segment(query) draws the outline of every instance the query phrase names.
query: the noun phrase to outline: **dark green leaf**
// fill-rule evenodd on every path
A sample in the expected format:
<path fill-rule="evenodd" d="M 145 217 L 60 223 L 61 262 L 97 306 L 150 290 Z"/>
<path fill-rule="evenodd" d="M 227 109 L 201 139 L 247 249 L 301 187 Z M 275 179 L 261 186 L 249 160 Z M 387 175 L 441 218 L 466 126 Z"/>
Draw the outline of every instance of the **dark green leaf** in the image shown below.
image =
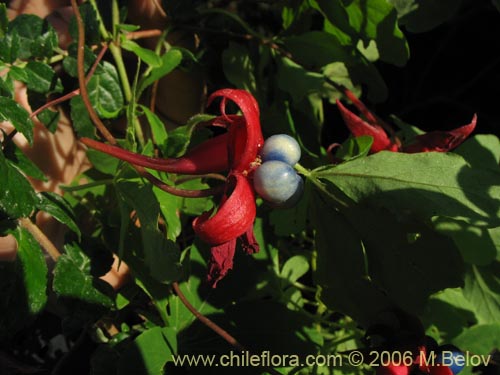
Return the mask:
<path fill-rule="evenodd" d="M 472 167 L 482 169 L 489 169 L 498 170 L 500 162 L 500 141 L 498 137 L 492 134 L 480 134 L 468 139 L 464 143 L 454 150 L 454 152 L 462 156 Z"/>
<path fill-rule="evenodd" d="M 7 9 L 6 5 L 2 3 L 1 5 L 0 3 L 0 38 L 3 38 L 7 32 L 8 26 L 9 21 L 7 15 Z"/>
<path fill-rule="evenodd" d="M 90 101 L 100 117 L 103 118 L 112 118 L 116 117 L 124 105 L 123 95 L 117 72 L 115 66 L 107 62 L 103 62 L 99 66 L 95 73 L 89 81 L 87 87 Z"/>
<path fill-rule="evenodd" d="M 27 111 L 11 98 L 4 97 L 0 97 L 0 120 L 5 121 L 9 121 L 19 132 L 25 136 L 31 146 L 33 142 L 33 131 L 34 125 Z"/>
<path fill-rule="evenodd" d="M 500 324 L 483 324 L 470 327 L 459 336 L 453 340 L 453 344 L 455 345 L 464 351 L 468 351 L 477 355 L 485 356 L 486 360 L 489 353 L 490 355 L 492 351 L 500 347 Z"/>
<path fill-rule="evenodd" d="M 321 299 L 328 307 L 342 312 L 354 318 L 363 324 L 369 322 L 370 318 L 380 312 L 391 308 L 393 305 L 382 289 L 372 282 L 367 271 L 367 266 L 363 246 L 360 237 L 350 223 L 331 207 L 324 197 L 315 192 L 312 195 L 310 218 L 312 225 L 316 229 L 315 238 L 317 253 L 317 267 L 314 273 L 314 278 L 317 284 L 322 287 Z"/>
<path fill-rule="evenodd" d="M 30 323 L 35 316 L 43 310 L 47 300 L 47 268 L 44 256 L 40 247 L 31 234 L 24 229 L 17 228 L 9 232 L 16 238 L 18 246 L 17 259 L 13 262 L 0 262 L 0 283 L 1 287 L 0 310 L 0 336 L 13 333 Z"/>
<path fill-rule="evenodd" d="M 295 61 L 311 70 L 316 70 L 332 62 L 344 62 L 349 63 L 353 62 L 353 54 L 347 48 L 343 46 L 335 36 L 321 31 L 310 31 L 298 36 L 287 37 L 284 41 L 285 46 L 293 56 Z"/>
<path fill-rule="evenodd" d="M 28 81 L 28 74 L 26 69 L 14 65 L 10 67 L 9 72 L 9 76 L 13 79 L 22 82 L 27 83 Z"/>
<path fill-rule="evenodd" d="M 180 265 L 179 262 L 180 253 L 175 243 L 165 238 L 158 228 L 158 220 L 160 212 L 160 207 L 156 197 L 153 192 L 151 185 L 142 182 L 119 179 L 115 185 L 118 196 L 127 206 L 136 211 L 139 220 L 141 225 L 140 228 L 146 264 L 154 278 L 162 282 L 173 281 L 179 278 Z"/>
<path fill-rule="evenodd" d="M 117 170 L 120 163 L 120 160 L 114 157 L 95 150 L 89 148 L 87 151 L 87 156 L 89 160 L 95 169 L 105 174 L 114 176 Z"/>
<path fill-rule="evenodd" d="M 30 14 L 20 14 L 9 23 L 8 33 L 11 35 L 17 34 L 19 41 L 19 46 L 18 57 L 21 59 L 27 59 L 32 56 L 31 48 L 37 38 L 43 33 L 44 25 L 44 21 L 40 17 Z"/>
<path fill-rule="evenodd" d="M 318 172 L 315 176 L 329 181 L 338 187 L 348 196 L 357 202 L 368 201 L 375 205 L 386 207 L 395 212 L 409 211 L 428 222 L 433 216 L 443 216 L 463 221 L 478 226 L 500 226 L 499 207 L 492 203 L 500 199 L 500 172 L 473 169 L 462 157 L 451 153 L 430 153 L 408 154 L 388 152 L 381 152 L 370 156 L 344 163 L 330 169 Z"/>
<path fill-rule="evenodd" d="M 0 152 L 0 176 L 2 176 L 2 187 L 0 190 L 0 210 L 4 211 L 9 216 L 13 218 L 26 217 L 30 215 L 36 206 L 37 198 L 32 186 L 22 174 L 13 166 L 9 163 L 2 152 Z"/>
<path fill-rule="evenodd" d="M 162 65 L 162 59 L 152 50 L 144 48 L 139 45 L 136 42 L 126 39 L 122 41 L 121 46 L 124 50 L 130 51 L 137 55 L 140 59 L 150 66 L 155 68 Z"/>
<path fill-rule="evenodd" d="M 444 218 L 436 218 L 433 222 L 436 230 L 449 236 L 453 239 L 457 247 L 460 251 L 465 262 L 477 265 L 488 265 L 496 258 L 497 252 L 496 246 L 492 239 L 488 228 L 483 228 L 471 226 L 463 222 Z"/>
<path fill-rule="evenodd" d="M 479 323 L 500 323 L 500 262 L 497 261 L 488 266 L 477 266 L 473 265 L 468 268 L 465 280 L 464 294 L 469 301 L 474 305 L 477 318 Z"/>
<path fill-rule="evenodd" d="M 43 57 L 51 57 L 54 53 L 54 49 L 58 47 L 58 36 L 51 24 L 45 21 L 43 27 L 42 34 L 37 36 L 33 43 L 31 47 L 31 51 L 33 56 L 42 58 Z"/>
<path fill-rule="evenodd" d="M 277 236 L 288 236 L 292 234 L 297 234 L 306 229 L 306 224 L 309 199 L 310 190 L 307 184 L 303 197 L 300 200 L 294 207 L 285 209 L 273 209 L 269 216 L 270 224 L 274 226 L 274 231 Z"/>
<path fill-rule="evenodd" d="M 21 42 L 20 38 L 17 32 L 14 32 L 7 35 L 0 39 L 0 61 L 8 63 L 13 63 L 19 56 L 21 45 L 20 47 Z"/>
<path fill-rule="evenodd" d="M 52 68 L 48 65 L 44 63 L 36 61 L 29 61 L 25 68 L 28 76 L 27 85 L 29 89 L 39 93 L 45 94 L 46 93 L 61 92 L 63 89 L 60 79 L 57 76 Z"/>
<path fill-rule="evenodd" d="M 95 128 L 81 97 L 82 96 L 74 96 L 70 101 L 70 106 L 71 110 L 70 114 L 73 126 L 78 136 L 83 137 L 95 138 Z"/>
<path fill-rule="evenodd" d="M 159 67 L 152 69 L 150 73 L 140 85 L 139 93 L 141 92 L 146 88 L 161 78 L 169 73 L 174 69 L 181 63 L 182 59 L 182 52 L 176 49 L 172 49 L 161 56 L 162 63 Z"/>
<path fill-rule="evenodd" d="M 241 45 L 230 41 L 228 48 L 223 51 L 222 58 L 222 68 L 227 79 L 236 87 L 247 90 L 255 94 L 257 91 L 257 85 L 254 70 L 254 65 L 250 56 L 248 49 Z"/>
<path fill-rule="evenodd" d="M 74 77 L 78 77 L 77 68 L 77 53 L 78 47 L 76 42 L 73 43 L 68 46 L 68 55 L 63 61 L 63 68 L 70 76 Z M 85 46 L 84 51 L 84 71 L 87 72 L 96 60 L 96 56 L 88 46 Z"/>
<path fill-rule="evenodd" d="M 164 375 L 163 368 L 167 362 L 171 360 L 177 349 L 177 343 L 175 339 L 175 334 L 172 334 L 172 328 L 166 327 L 153 327 L 140 334 L 128 348 L 124 352 L 120 357 L 118 364 L 118 375 L 134 375 L 138 374 L 159 375 Z"/>
<path fill-rule="evenodd" d="M 69 205 L 64 199 L 63 197 L 58 194 L 51 192 L 43 192 L 38 194 L 39 199 L 39 203 L 37 204 L 37 208 L 49 214 L 53 217 L 60 222 L 65 225 L 79 236 L 81 235 L 79 228 L 75 221 L 74 214 L 71 207 Z"/>
<path fill-rule="evenodd" d="M 47 181 L 47 179 L 42 171 L 30 160 L 24 153 L 13 141 L 7 142 L 4 141 L 4 149 L 3 151 L 6 158 L 9 163 L 20 170 L 20 171 L 29 176 L 37 179 L 43 181 Z"/>
<path fill-rule="evenodd" d="M 49 131 L 53 134 L 56 132 L 58 125 L 60 117 L 60 112 L 58 111 L 54 111 L 50 109 L 47 108 L 37 114 L 38 121 L 39 120 L 44 124 Z"/>
<path fill-rule="evenodd" d="M 98 21 L 96 12 L 91 3 L 84 3 L 78 7 L 84 24 L 85 44 L 89 46 L 100 43 L 99 21 Z M 73 15 L 70 21 L 69 28 L 69 32 L 73 40 L 78 40 L 78 29 L 76 19 Z"/>
<path fill-rule="evenodd" d="M 56 294 L 60 297 L 74 301 L 80 301 L 92 305 L 105 308 L 111 308 L 113 305 L 113 299 L 107 294 L 103 293 L 104 288 L 109 285 L 95 277 L 91 273 L 91 259 L 75 244 L 67 244 L 65 247 L 65 253 L 58 258 L 54 271 L 53 288 Z"/>
<path fill-rule="evenodd" d="M 398 0 L 390 0 L 389 2 L 393 3 L 401 14 L 401 8 L 407 13 L 401 18 L 401 22 L 409 32 L 426 32 L 442 24 L 451 18 L 461 8 L 462 2 L 461 0 L 444 0 L 440 1 L 426 0 L 414 0 L 414 4 L 403 5 L 403 7 L 397 5 Z M 411 11 L 406 10 L 410 7 Z"/>
<path fill-rule="evenodd" d="M 157 199 L 160 206 L 160 210 L 166 222 L 167 230 L 167 238 L 174 242 L 181 232 L 182 226 L 179 211 L 178 213 L 179 206 L 178 208 L 179 199 L 175 196 L 164 191 L 158 188 L 154 187 L 153 191 Z"/>

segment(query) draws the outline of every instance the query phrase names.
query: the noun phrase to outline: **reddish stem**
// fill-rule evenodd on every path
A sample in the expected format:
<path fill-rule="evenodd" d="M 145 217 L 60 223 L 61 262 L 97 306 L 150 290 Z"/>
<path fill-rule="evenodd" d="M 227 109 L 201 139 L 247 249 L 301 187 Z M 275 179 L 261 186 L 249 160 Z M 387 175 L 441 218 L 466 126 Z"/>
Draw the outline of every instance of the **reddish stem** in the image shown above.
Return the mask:
<path fill-rule="evenodd" d="M 102 122 L 92 106 L 89 98 L 85 80 L 84 63 L 84 52 L 85 34 L 84 25 L 76 0 L 71 0 L 71 4 L 76 18 L 78 29 L 78 38 L 77 61 L 78 78 L 80 89 L 80 94 L 91 119 L 102 135 L 109 143 L 116 144 L 117 142 L 113 135 L 108 130 Z"/>
<path fill-rule="evenodd" d="M 45 104 L 34 111 L 29 117 L 32 118 L 39 114 L 43 110 L 56 105 L 70 99 L 75 96 L 80 95 L 80 89 L 77 89 L 61 97 L 55 99 Z M 85 84 L 87 84 L 93 75 L 99 63 L 102 59 L 104 55 L 108 48 L 108 45 L 104 44 L 95 61 L 88 73 L 85 79 Z"/>

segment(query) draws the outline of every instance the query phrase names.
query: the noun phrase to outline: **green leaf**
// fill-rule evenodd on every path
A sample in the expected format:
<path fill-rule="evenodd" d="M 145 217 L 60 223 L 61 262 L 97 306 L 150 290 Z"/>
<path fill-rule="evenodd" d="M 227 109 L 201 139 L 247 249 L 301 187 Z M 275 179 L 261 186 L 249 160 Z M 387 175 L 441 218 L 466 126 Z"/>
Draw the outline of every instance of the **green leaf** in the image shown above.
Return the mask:
<path fill-rule="evenodd" d="M 140 59 L 150 66 L 155 68 L 162 65 L 162 61 L 160 57 L 152 50 L 148 49 L 142 47 L 132 40 L 124 39 L 121 43 L 121 47 L 126 50 L 132 52 L 137 55 Z"/>
<path fill-rule="evenodd" d="M 32 46 L 37 38 L 43 33 L 44 21 L 40 17 L 30 14 L 20 14 L 9 23 L 8 33 L 13 36 L 17 34 L 16 38 L 19 38 L 19 43 L 18 58 L 23 59 L 27 59 L 32 56 L 32 51 L 31 53 Z"/>
<path fill-rule="evenodd" d="M 68 55 L 63 61 L 63 68 L 70 76 L 74 77 L 78 77 L 77 66 L 77 55 L 78 47 L 76 42 L 74 42 L 69 45 L 68 50 Z M 84 46 L 84 71 L 87 72 L 94 63 L 96 59 L 96 56 L 88 46 Z"/>
<path fill-rule="evenodd" d="M 466 140 L 464 143 L 454 150 L 454 152 L 462 156 L 472 167 L 482 169 L 489 169 L 498 170 L 500 162 L 500 141 L 498 137 L 492 134 L 480 134 Z"/>
<path fill-rule="evenodd" d="M 95 169 L 105 174 L 112 175 L 116 175 L 118 167 L 121 162 L 120 160 L 112 156 L 103 153 L 99 151 L 88 148 L 87 151 L 87 156 L 89 160 Z"/>
<path fill-rule="evenodd" d="M 0 38 L 0 61 L 8 63 L 13 63 L 19 56 L 21 45 L 20 47 L 21 42 L 20 38 L 17 32 L 13 32 L 13 33 L 6 35 L 2 38 Z M 19 69 L 18 67 L 15 68 Z"/>
<path fill-rule="evenodd" d="M 465 262 L 478 265 L 488 265 L 496 258 L 497 252 L 496 246 L 492 239 L 488 228 L 483 228 L 471 226 L 463 222 L 444 218 L 435 218 L 433 222 L 435 229 L 440 232 L 449 235 L 454 241 L 457 247 L 460 251 Z"/>
<path fill-rule="evenodd" d="M 153 192 L 151 185 L 129 180 L 119 179 L 115 184 L 116 191 L 119 197 L 127 206 L 136 211 L 138 217 L 141 224 L 140 228 L 145 258 L 144 260 L 152 275 L 155 279 L 161 282 L 170 282 L 179 279 L 180 266 L 179 261 L 180 253 L 178 248 L 175 243 L 165 238 L 158 228 L 158 220 L 160 212 L 160 207 L 157 199 Z"/>
<path fill-rule="evenodd" d="M 146 88 L 161 78 L 169 73 L 177 67 L 181 63 L 182 59 L 182 52 L 175 49 L 171 49 L 163 55 L 161 57 L 162 64 L 158 67 L 152 69 L 149 75 L 140 83 L 139 88 L 139 94 Z"/>
<path fill-rule="evenodd" d="M 87 86 L 89 98 L 93 106 L 101 118 L 115 118 L 123 107 L 124 101 L 118 74 L 114 65 L 104 61 L 98 67 L 95 73 L 89 81 Z"/>
<path fill-rule="evenodd" d="M 308 71 L 300 65 L 296 63 L 293 60 L 286 58 L 279 59 L 277 81 L 278 79 L 278 85 L 280 89 L 290 94 L 294 102 L 299 103 L 304 97 L 314 93 L 318 93 L 323 86 L 324 82 L 323 75 L 321 74 Z"/>
<path fill-rule="evenodd" d="M 300 255 L 296 255 L 288 259 L 283 266 L 281 273 L 281 277 L 285 280 L 292 284 L 296 282 L 299 278 L 306 274 L 309 270 L 309 262 L 304 256 Z"/>
<path fill-rule="evenodd" d="M 79 6 L 79 10 L 84 24 L 85 44 L 88 46 L 99 44 L 100 40 L 99 23 L 96 12 L 94 8 L 91 3 L 84 3 Z M 69 32 L 71 36 L 72 40 L 78 40 L 78 28 L 75 15 L 70 19 L 69 28 Z"/>
<path fill-rule="evenodd" d="M 175 335 L 170 327 L 153 327 L 140 334 L 127 349 L 123 352 L 118 361 L 118 375 L 134 375 L 138 374 L 159 375 L 164 375 L 163 368 L 167 362 L 172 360 L 172 355 L 176 353 L 177 344 Z"/>
<path fill-rule="evenodd" d="M 486 356 L 496 349 L 500 348 L 500 324 L 483 324 L 470 327 L 459 336 L 453 340 L 453 344 L 455 345 L 464 351 L 468 351 L 477 355 Z"/>
<path fill-rule="evenodd" d="M 62 92 L 63 88 L 60 80 L 57 76 L 52 68 L 48 65 L 44 63 L 36 61 L 29 61 L 25 68 L 27 73 L 27 85 L 29 89 L 39 93 L 45 94 L 46 93 Z"/>
<path fill-rule="evenodd" d="M 74 232 L 80 237 L 81 233 L 79 228 L 75 221 L 74 213 L 70 205 L 65 201 L 63 197 L 58 194 L 51 192 L 43 192 L 38 194 L 39 199 L 39 203 L 37 204 L 37 208 L 49 214 L 58 221 L 65 225 Z"/>
<path fill-rule="evenodd" d="M 6 5 L 2 3 L 1 5 L 0 3 L 0 38 L 3 38 L 7 32 L 8 26 L 9 21 L 7 15 L 7 9 Z"/>
<path fill-rule="evenodd" d="M 4 141 L 4 149 L 3 151 L 8 163 L 15 167 L 25 174 L 29 176 L 37 179 L 43 181 L 48 181 L 44 174 L 32 160 L 28 158 L 20 148 L 11 140 L 9 141 Z"/>
<path fill-rule="evenodd" d="M 95 138 L 95 128 L 93 123 L 89 116 L 88 112 L 82 99 L 81 96 L 74 96 L 70 101 L 70 114 L 73 126 L 78 136 L 83 137 Z"/>
<path fill-rule="evenodd" d="M 409 0 L 404 1 L 400 0 L 387 0 L 391 3 L 393 3 L 401 17 L 400 23 L 410 32 L 416 33 L 429 31 L 444 23 L 454 16 L 461 7 L 463 1 L 459 0 L 444 0 L 440 1 L 426 0 L 413 0 L 413 4 L 408 2 Z"/>
<path fill-rule="evenodd" d="M 0 176 L 2 176 L 2 187 L 0 190 L 0 210 L 4 211 L 9 216 L 13 218 L 28 217 L 33 211 L 38 201 L 32 186 L 22 174 L 13 166 L 9 163 L 2 152 L 0 152 Z"/>
<path fill-rule="evenodd" d="M 163 156 L 170 157 L 178 157 L 185 154 L 192 139 L 193 132 L 200 123 L 207 122 L 211 121 L 215 116 L 207 114 L 197 114 L 189 119 L 186 125 L 178 127 L 168 133 L 168 139 L 165 148 L 168 153 Z M 201 135 L 201 131 L 196 133 Z"/>
<path fill-rule="evenodd" d="M 5 121 L 11 122 L 15 129 L 25 136 L 28 141 L 29 145 L 33 145 L 33 131 L 34 125 L 32 121 L 29 116 L 29 113 L 21 106 L 12 99 L 5 97 L 0 97 L 0 120 Z"/>
<path fill-rule="evenodd" d="M 31 51 L 33 56 L 41 58 L 53 56 L 55 47 L 56 49 L 59 43 L 57 34 L 51 24 L 46 21 L 44 21 L 42 34 L 37 36 L 33 43 L 31 47 Z"/>
<path fill-rule="evenodd" d="M 308 197 L 310 193 L 309 186 L 307 184 L 303 196 L 300 200 L 294 207 L 286 209 L 276 209 L 272 210 L 269 216 L 270 223 L 274 228 L 275 234 L 279 236 L 288 236 L 294 234 L 298 234 L 306 229 L 306 225 L 308 206 L 309 201 Z"/>
<path fill-rule="evenodd" d="M 153 187 L 153 191 L 157 199 L 160 206 L 160 210 L 162 214 L 165 219 L 167 228 L 167 238 L 173 241 L 180 235 L 182 229 L 182 225 L 180 215 L 178 211 L 178 207 L 179 199 L 175 196 L 164 191 L 156 187 Z"/>
<path fill-rule="evenodd" d="M 500 226 L 499 208 L 491 203 L 500 198 L 500 173 L 492 171 L 472 168 L 462 157 L 451 153 L 428 153 L 408 154 L 388 152 L 381 152 L 362 159 L 358 159 L 315 173 L 316 177 L 327 180 L 336 186 L 356 202 L 368 201 L 373 205 L 386 207 L 395 213 L 408 210 L 428 223 L 435 216 L 442 216 L 459 220 L 478 226 Z"/>
<path fill-rule="evenodd" d="M 81 302 L 94 306 L 108 309 L 112 307 L 114 303 L 112 298 L 108 294 L 102 292 L 110 285 L 92 275 L 91 263 L 92 259 L 87 256 L 77 244 L 66 244 L 65 251 L 58 259 L 54 270 L 53 289 L 58 297 Z"/>
<path fill-rule="evenodd" d="M 168 135 L 165 124 L 161 120 L 155 113 L 145 106 L 139 104 L 139 106 L 144 113 L 145 114 L 154 137 L 155 143 L 163 153 L 167 153 L 165 148 L 168 137 Z"/>
<path fill-rule="evenodd" d="M 31 234 L 24 229 L 19 227 L 9 232 L 16 238 L 18 246 L 17 259 L 13 262 L 0 262 L 0 283 L 1 287 L 0 310 L 0 336 L 11 335 L 31 322 L 35 316 L 43 310 L 47 301 L 47 268 L 44 256 L 40 247 Z"/>
<path fill-rule="evenodd" d="M 228 48 L 223 51 L 222 58 L 222 68 L 226 77 L 235 87 L 247 90 L 255 94 L 257 91 L 257 85 L 254 70 L 254 65 L 249 52 L 243 45 L 232 42 L 230 42 Z"/>
<path fill-rule="evenodd" d="M 284 42 L 286 48 L 293 56 L 295 61 L 311 70 L 318 69 L 333 62 L 338 62 L 353 63 L 353 54 L 344 46 L 340 42 L 336 36 L 320 31 L 310 31 L 298 36 L 292 36 L 285 39 Z"/>
<path fill-rule="evenodd" d="M 60 116 L 60 112 L 58 111 L 54 111 L 48 108 L 47 108 L 37 114 L 38 121 L 39 119 L 53 135 L 56 131 L 59 123 Z"/>
<path fill-rule="evenodd" d="M 366 261 L 361 239 L 351 224 L 330 206 L 327 200 L 316 192 L 312 193 L 311 211 L 309 215 L 312 225 L 316 229 L 315 236 L 315 242 L 317 253 L 316 268 L 314 272 L 314 280 L 321 288 L 321 300 L 330 308 L 344 313 L 352 317 L 362 324 L 369 322 L 370 318 L 380 312 L 391 308 L 393 305 L 388 296 L 372 282 L 367 272 Z"/>
<path fill-rule="evenodd" d="M 500 262 L 497 261 L 488 266 L 477 266 L 473 265 L 468 268 L 465 279 L 465 286 L 463 292 L 466 298 L 474 305 L 477 318 L 479 323 L 500 323 Z"/>
<path fill-rule="evenodd" d="M 373 137 L 369 136 L 362 136 L 358 137 L 351 137 L 342 144 L 337 150 L 335 157 L 345 161 L 352 160 L 363 157 L 367 156 L 370 150 L 371 146 L 373 142 Z"/>

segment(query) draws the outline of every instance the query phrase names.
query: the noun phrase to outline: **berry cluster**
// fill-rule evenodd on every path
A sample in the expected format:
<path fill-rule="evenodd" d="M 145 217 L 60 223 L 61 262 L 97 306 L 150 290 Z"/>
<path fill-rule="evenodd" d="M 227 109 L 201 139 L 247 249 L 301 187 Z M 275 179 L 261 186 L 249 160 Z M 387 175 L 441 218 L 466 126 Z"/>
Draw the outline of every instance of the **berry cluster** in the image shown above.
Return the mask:
<path fill-rule="evenodd" d="M 266 140 L 261 151 L 262 164 L 256 170 L 253 177 L 253 182 L 255 190 L 263 199 L 278 207 L 290 207 L 296 204 L 300 198 L 303 191 L 303 179 L 298 175 L 293 167 L 299 160 L 301 155 L 301 150 L 299 145 L 295 139 L 285 134 L 278 134 L 270 137 Z"/>

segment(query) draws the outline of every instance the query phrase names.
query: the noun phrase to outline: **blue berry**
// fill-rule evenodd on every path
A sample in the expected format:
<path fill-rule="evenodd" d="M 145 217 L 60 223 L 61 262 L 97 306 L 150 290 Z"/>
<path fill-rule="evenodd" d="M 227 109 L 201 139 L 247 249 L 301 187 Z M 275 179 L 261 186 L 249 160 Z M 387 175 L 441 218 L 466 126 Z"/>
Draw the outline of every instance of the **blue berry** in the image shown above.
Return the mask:
<path fill-rule="evenodd" d="M 291 166 L 283 161 L 271 160 L 264 163 L 258 167 L 254 174 L 253 179 L 254 187 L 257 193 L 265 200 L 279 206 L 288 206 L 297 202 L 303 190 L 303 182 L 301 178 Z"/>
<path fill-rule="evenodd" d="M 261 157 L 264 162 L 274 160 L 281 161 L 288 164 L 292 166 L 296 164 L 300 160 L 301 154 L 301 150 L 299 145 L 297 141 L 292 137 L 285 134 L 278 134 L 270 137 L 266 140 L 263 146 L 261 153 Z"/>
<path fill-rule="evenodd" d="M 444 351 L 438 354 L 436 359 L 438 363 L 442 364 L 448 367 L 452 371 L 453 375 L 457 375 L 465 366 L 465 358 L 463 353 L 459 351 Z"/>

